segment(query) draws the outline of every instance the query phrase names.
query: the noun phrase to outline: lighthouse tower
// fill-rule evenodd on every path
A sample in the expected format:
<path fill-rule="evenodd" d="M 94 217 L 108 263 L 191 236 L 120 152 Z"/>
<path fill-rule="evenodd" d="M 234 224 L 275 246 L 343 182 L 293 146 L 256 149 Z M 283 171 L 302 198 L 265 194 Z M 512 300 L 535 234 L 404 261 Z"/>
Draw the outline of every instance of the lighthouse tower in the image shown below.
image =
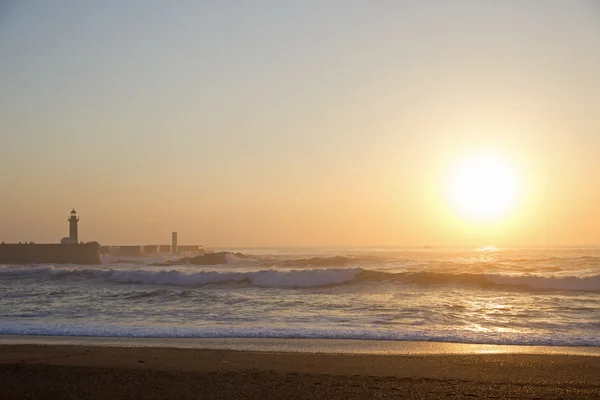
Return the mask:
<path fill-rule="evenodd" d="M 77 216 L 77 212 L 74 208 L 71 212 L 71 215 L 67 221 L 69 221 L 69 236 L 61 239 L 60 243 L 65 244 L 75 244 L 79 243 L 79 232 L 77 228 L 77 224 L 79 221 L 79 217 Z"/>
<path fill-rule="evenodd" d="M 78 224 L 79 218 L 75 210 L 73 209 L 70 214 L 70 217 L 68 218 L 69 224 L 69 237 L 66 237 L 61 240 L 61 244 L 78 244 Z"/>
<path fill-rule="evenodd" d="M 73 209 L 70 214 L 70 216 L 68 220 L 69 222 L 69 237 L 73 243 L 78 243 L 78 224 L 79 218 L 77 215 L 76 211 Z"/>

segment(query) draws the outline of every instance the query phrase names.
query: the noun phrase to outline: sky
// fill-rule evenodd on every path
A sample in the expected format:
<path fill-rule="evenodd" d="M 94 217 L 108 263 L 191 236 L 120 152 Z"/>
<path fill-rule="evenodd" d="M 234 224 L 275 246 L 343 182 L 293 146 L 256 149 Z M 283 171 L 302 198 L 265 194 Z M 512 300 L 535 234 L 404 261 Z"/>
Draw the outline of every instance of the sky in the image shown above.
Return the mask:
<path fill-rule="evenodd" d="M 208 246 L 353 246 L 494 245 L 505 246 L 600 244 L 600 3 L 596 1 L 527 0 L 403 1 L 314 0 L 300 1 L 183 1 L 0 0 L 0 241 L 58 242 L 68 232 L 67 213 L 74 207 L 80 215 L 80 240 L 96 240 L 103 244 L 169 244 L 171 231 L 178 231 L 180 243 L 199 243 Z M 495 222 L 470 221 L 453 209 L 446 189 L 457 164 L 477 153 L 499 155 L 511 168 L 520 190 L 511 211 Z"/>

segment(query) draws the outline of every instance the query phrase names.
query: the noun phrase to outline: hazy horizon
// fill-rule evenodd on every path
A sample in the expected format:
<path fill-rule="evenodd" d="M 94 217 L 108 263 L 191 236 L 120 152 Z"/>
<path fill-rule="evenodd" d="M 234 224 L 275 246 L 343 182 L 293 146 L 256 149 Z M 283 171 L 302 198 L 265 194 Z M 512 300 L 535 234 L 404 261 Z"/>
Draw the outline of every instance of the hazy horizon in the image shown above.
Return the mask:
<path fill-rule="evenodd" d="M 57 242 L 68 233 L 68 214 L 73 206 L 81 216 L 79 240 L 113 244 L 169 244 L 171 231 L 178 231 L 180 244 L 201 244 L 211 247 L 334 247 L 513 246 L 600 245 L 600 73 L 600 4 L 592 1 L 443 1 L 401 2 L 329 1 L 299 4 L 292 2 L 118 1 L 95 2 L 33 0 L 0 6 L 0 174 L 2 181 L 0 242 Z"/>

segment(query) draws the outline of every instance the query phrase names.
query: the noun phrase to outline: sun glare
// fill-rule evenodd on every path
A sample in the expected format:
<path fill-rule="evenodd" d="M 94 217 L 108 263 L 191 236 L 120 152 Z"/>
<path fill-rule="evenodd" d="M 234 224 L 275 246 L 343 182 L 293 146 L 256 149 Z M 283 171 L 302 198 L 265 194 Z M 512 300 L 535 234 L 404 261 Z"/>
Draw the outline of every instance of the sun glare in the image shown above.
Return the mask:
<path fill-rule="evenodd" d="M 517 180 L 516 175 L 510 164 L 501 158 L 489 155 L 477 155 L 466 159 L 457 166 L 451 178 L 450 195 L 453 207 L 462 217 L 479 222 L 494 221 L 506 216 L 514 208 L 517 198 Z"/>

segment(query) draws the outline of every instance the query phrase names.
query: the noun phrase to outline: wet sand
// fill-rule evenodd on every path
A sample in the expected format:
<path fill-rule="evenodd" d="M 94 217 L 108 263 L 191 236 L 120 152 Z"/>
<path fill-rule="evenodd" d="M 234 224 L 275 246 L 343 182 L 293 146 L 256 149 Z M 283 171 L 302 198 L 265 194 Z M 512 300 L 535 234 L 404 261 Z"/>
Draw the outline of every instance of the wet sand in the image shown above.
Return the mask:
<path fill-rule="evenodd" d="M 139 347 L 217 350 L 231 350 L 255 352 L 284 353 L 312 353 L 354 355 L 412 355 L 511 354 L 566 355 L 600 356 L 600 347 L 586 346 L 564 346 L 475 344 L 440 342 L 376 340 L 296 338 L 135 338 L 113 337 L 61 336 L 31 335 L 0 335 L 0 345 L 57 345 L 101 347 Z"/>
<path fill-rule="evenodd" d="M 124 399 L 139 398 L 192 399 L 254 399 L 366 399 L 389 398 L 419 399 L 482 398 L 546 399 L 600 399 L 600 357 L 571 355 L 523 354 L 482 354 L 396 355 L 289 353 L 169 348 L 79 346 L 59 345 L 0 345 L 0 399 L 34 398 L 39 399 Z"/>

